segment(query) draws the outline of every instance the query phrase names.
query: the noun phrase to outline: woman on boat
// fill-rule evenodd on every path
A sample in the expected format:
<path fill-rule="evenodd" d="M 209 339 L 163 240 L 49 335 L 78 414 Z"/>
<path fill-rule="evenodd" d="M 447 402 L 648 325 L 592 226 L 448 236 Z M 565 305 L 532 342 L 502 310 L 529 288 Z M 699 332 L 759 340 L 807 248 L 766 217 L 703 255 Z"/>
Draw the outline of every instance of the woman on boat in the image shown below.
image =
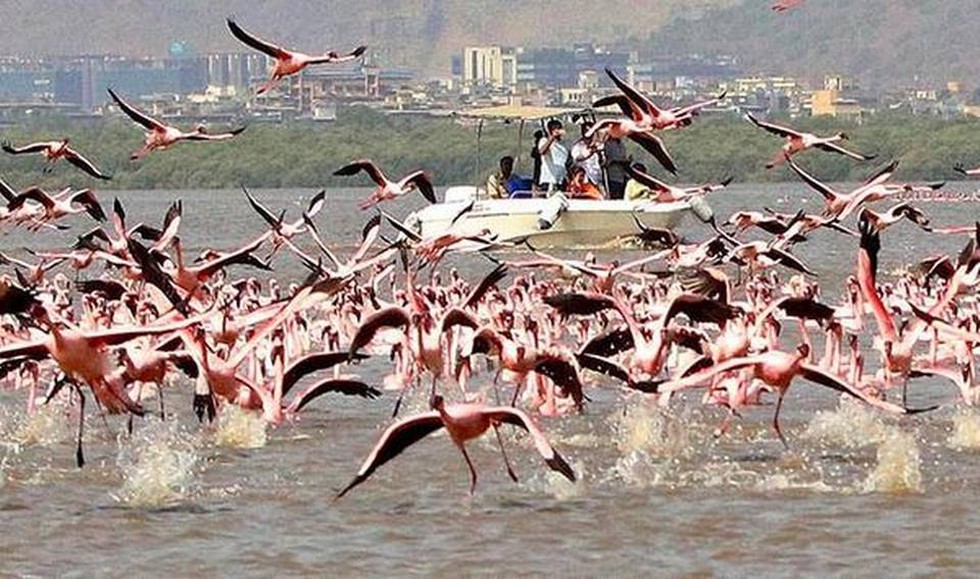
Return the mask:
<path fill-rule="evenodd" d="M 572 170 L 571 179 L 568 185 L 568 192 L 571 198 L 582 199 L 601 200 L 603 197 L 601 190 L 593 183 L 588 179 L 585 169 L 580 166 L 575 166 Z"/>

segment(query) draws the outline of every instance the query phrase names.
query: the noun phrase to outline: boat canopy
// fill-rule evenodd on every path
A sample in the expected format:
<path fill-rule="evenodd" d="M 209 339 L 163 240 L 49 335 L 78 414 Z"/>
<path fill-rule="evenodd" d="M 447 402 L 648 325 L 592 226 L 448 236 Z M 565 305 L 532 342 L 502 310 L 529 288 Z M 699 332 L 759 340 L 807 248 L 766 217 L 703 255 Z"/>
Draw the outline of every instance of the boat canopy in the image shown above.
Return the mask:
<path fill-rule="evenodd" d="M 495 120 L 512 121 L 516 120 L 529 121 L 534 121 L 557 117 L 588 114 L 589 108 L 571 108 L 530 106 L 511 104 L 498 106 L 461 110 L 456 113 L 458 117 L 486 120 Z"/>

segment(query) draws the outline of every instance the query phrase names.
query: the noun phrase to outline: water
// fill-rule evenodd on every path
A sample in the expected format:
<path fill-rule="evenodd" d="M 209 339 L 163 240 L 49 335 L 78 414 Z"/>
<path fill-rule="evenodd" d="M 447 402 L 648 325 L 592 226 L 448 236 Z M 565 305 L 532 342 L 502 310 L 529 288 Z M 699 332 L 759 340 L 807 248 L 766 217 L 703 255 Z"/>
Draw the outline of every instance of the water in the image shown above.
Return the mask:
<path fill-rule="evenodd" d="M 971 507 L 980 477 L 980 414 L 954 407 L 900 420 L 845 402 L 821 388 L 800 382 L 789 391 L 780 422 L 792 448 L 785 452 L 770 428 L 772 407 L 749 408 L 720 439 L 712 435 L 724 416 L 722 409 L 701 407 L 692 395 L 665 414 L 641 400 L 600 388 L 584 415 L 539 421 L 582 479 L 573 485 L 545 470 L 525 437 L 502 430 L 521 483 L 510 482 L 492 436 L 469 445 L 480 476 L 475 496 L 469 497 L 466 464 L 446 436 L 433 436 L 405 452 L 338 503 L 331 499 L 353 476 L 389 419 L 393 395 L 374 401 L 324 396 L 296 421 L 271 429 L 245 415 L 229 411 L 214 426 L 198 427 L 190 410 L 190 385 L 166 398 L 177 418 L 164 423 L 154 416 L 137 422 L 133 438 L 126 436 L 124 419 L 88 417 L 85 469 L 74 468 L 74 415 L 65 407 L 47 408 L 28 420 L 22 392 L 0 392 L 0 510 L 2 518 L 0 573 L 22 575 L 126 576 L 139 575 L 394 575 L 617 574 L 770 575 L 794 573 L 864 575 L 971 574 L 980 562 L 973 542 L 980 531 L 980 511 Z M 257 235 L 261 224 L 237 191 L 180 192 L 184 202 L 183 238 L 191 256 L 206 246 L 229 250 Z M 853 271 L 857 242 L 821 231 L 797 252 L 820 273 L 826 301 L 837 300 L 841 280 Z M 770 205 L 782 210 L 819 207 L 810 193 L 794 185 L 732 187 L 711 199 L 718 214 Z M 881 271 L 888 272 L 911 258 L 959 250 L 964 239 L 923 235 L 904 223 L 885 232 Z M 342 252 L 356 245 L 363 216 L 355 208 L 358 191 L 331 191 L 328 208 L 318 219 L 325 236 Z M 119 193 L 131 220 L 157 224 L 176 194 L 161 192 Z M 89 226 L 79 217 L 70 233 L 27 236 L 17 233 L 0 238 L 3 252 L 59 247 Z M 938 225 L 964 225 L 976 212 L 972 204 L 922 204 Z M 295 216 L 314 191 L 256 191 L 258 198 Z M 941 383 L 917 382 L 912 390 L 916 405 L 952 402 L 957 393 Z M 287 281 L 303 275 L 294 258 L 276 257 L 277 277 Z M 386 365 L 372 360 L 352 370 L 377 384 Z M 452 262 L 471 278 L 484 271 L 482 259 L 458 259 Z M 693 238 L 703 230 L 688 224 Z"/>

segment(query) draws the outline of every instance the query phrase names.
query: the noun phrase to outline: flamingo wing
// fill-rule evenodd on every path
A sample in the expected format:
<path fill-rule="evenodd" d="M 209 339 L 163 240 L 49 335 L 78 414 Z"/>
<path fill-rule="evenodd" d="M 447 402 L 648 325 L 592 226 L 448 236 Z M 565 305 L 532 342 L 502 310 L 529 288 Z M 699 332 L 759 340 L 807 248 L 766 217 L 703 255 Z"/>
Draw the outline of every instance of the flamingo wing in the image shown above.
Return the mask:
<path fill-rule="evenodd" d="M 386 186 L 388 180 L 384 174 L 374 162 L 368 159 L 362 159 L 346 164 L 332 173 L 337 176 L 351 176 L 363 171 L 371 178 L 373 182 L 380 187 Z"/>
<path fill-rule="evenodd" d="M 475 307 L 491 288 L 493 288 L 508 275 L 508 273 L 506 265 L 500 264 L 486 276 L 485 276 L 477 286 L 471 290 L 469 294 L 462 304 L 464 308 L 470 308 Z"/>
<path fill-rule="evenodd" d="M 622 327 L 607 333 L 593 338 L 582 347 L 578 354 L 600 357 L 608 357 L 633 348 L 634 344 L 633 336 L 628 327 Z"/>
<path fill-rule="evenodd" d="M 491 421 L 510 424 L 525 430 L 531 436 L 537 451 L 544 459 L 549 468 L 561 474 L 571 482 L 576 482 L 576 476 L 573 470 L 567 462 L 550 444 L 544 434 L 534 423 L 527 414 L 518 409 L 510 407 L 494 407 L 485 411 Z"/>
<path fill-rule="evenodd" d="M 336 495 L 335 500 L 339 499 L 366 480 L 379 468 L 399 455 L 409 447 L 427 436 L 443 427 L 443 422 L 438 412 L 432 411 L 397 421 L 386 429 L 357 473 L 354 479 Z"/>
<path fill-rule="evenodd" d="M 85 207 L 86 212 L 96 221 L 103 222 L 106 220 L 106 216 L 93 191 L 89 189 L 84 189 L 75 193 L 71 198 L 70 202 L 79 204 Z"/>
<path fill-rule="evenodd" d="M 14 147 L 9 141 L 5 141 L 0 146 L 4 151 L 10 154 L 15 155 L 35 153 L 39 153 L 45 151 L 50 147 L 49 143 L 41 142 L 29 144 L 21 147 Z"/>
<path fill-rule="evenodd" d="M 663 111 L 648 98 L 629 84 L 623 80 L 610 69 L 606 68 L 605 70 L 607 74 L 620 91 L 625 95 L 634 106 L 656 118 L 662 115 Z"/>
<path fill-rule="evenodd" d="M 290 404 L 289 411 L 296 413 L 300 411 L 308 404 L 323 394 L 334 392 L 350 396 L 357 396 L 369 399 L 375 399 L 381 396 L 382 392 L 360 381 L 345 379 L 335 379 L 331 378 L 320 382 L 302 391 Z"/>
<path fill-rule="evenodd" d="M 833 201 L 841 196 L 832 188 L 814 177 L 804 170 L 790 157 L 787 162 L 791 168 L 804 182 L 823 196 L 827 202 Z"/>
<path fill-rule="evenodd" d="M 578 408 L 582 407 L 584 399 L 583 386 L 579 377 L 577 368 L 568 361 L 556 356 L 546 356 L 535 364 L 534 371 L 549 378 L 560 388 L 570 395 Z"/>
<path fill-rule="evenodd" d="M 376 312 L 368 317 L 360 326 L 351 341 L 349 349 L 349 356 L 352 357 L 361 349 L 371 342 L 378 330 L 385 328 L 408 327 L 411 323 L 408 312 L 404 308 L 398 307 L 390 307 Z"/>
<path fill-rule="evenodd" d="M 89 160 L 73 149 L 68 148 L 65 158 L 67 161 L 77 168 L 85 172 L 91 176 L 101 180 L 107 181 L 112 179 L 112 177 L 103 173 Z"/>
<path fill-rule="evenodd" d="M 583 353 L 580 353 L 575 356 L 577 361 L 581 367 L 616 379 L 626 383 L 630 382 L 630 374 L 623 366 L 607 358 L 595 355 Z"/>
<path fill-rule="evenodd" d="M 631 102 L 625 94 L 620 94 L 618 95 L 612 95 L 600 98 L 591 103 L 593 108 L 601 108 L 609 106 L 616 106 L 619 108 L 623 115 L 633 117 L 633 109 L 631 105 Z"/>
<path fill-rule="evenodd" d="M 415 186 L 426 200 L 432 204 L 437 203 L 433 185 L 431 181 L 424 171 L 419 170 L 408 175 L 401 181 L 406 185 L 411 184 Z"/>
<path fill-rule="evenodd" d="M 662 140 L 658 136 L 645 132 L 638 133 L 630 133 L 629 138 L 639 145 L 650 154 L 669 172 L 676 175 L 677 169 L 675 162 L 666 148 Z"/>
<path fill-rule="evenodd" d="M 281 47 L 258 38 L 242 29 L 231 16 L 227 20 L 227 25 L 232 34 L 240 41 L 250 47 L 258 51 L 266 54 L 274 58 L 289 58 L 290 52 Z"/>
<path fill-rule="evenodd" d="M 55 207 L 55 202 L 53 198 L 37 186 L 31 187 L 16 195 L 7 205 L 8 209 L 15 210 L 23 206 L 27 200 L 32 200 L 37 202 L 44 206 L 48 211 Z"/>
<path fill-rule="evenodd" d="M 650 189 L 661 192 L 668 192 L 672 189 L 668 184 L 651 175 L 636 168 L 632 165 L 627 165 L 626 172 L 629 176 Z"/>
<path fill-rule="evenodd" d="M 315 372 L 329 369 L 339 364 L 348 362 L 352 360 L 362 360 L 370 357 L 363 354 L 355 354 L 351 357 L 348 352 L 326 352 L 328 353 L 311 354 L 303 357 L 292 364 L 284 371 L 282 378 L 282 395 L 284 396 L 304 377 Z"/>
<path fill-rule="evenodd" d="M 788 127 L 787 127 L 764 121 L 758 119 L 750 113 L 746 111 L 745 118 L 758 127 L 763 129 L 773 134 L 786 138 L 794 137 L 801 138 L 804 134 Z"/>
<path fill-rule="evenodd" d="M 113 89 L 109 88 L 107 92 L 121 110 L 132 120 L 146 129 L 152 131 L 159 131 L 166 130 L 167 126 L 156 119 L 140 111 L 122 99 Z"/>
<path fill-rule="evenodd" d="M 282 217 L 277 217 L 266 207 L 262 204 L 243 186 L 242 189 L 248 201 L 251 206 L 269 226 L 276 230 L 282 225 Z"/>
<path fill-rule="evenodd" d="M 878 155 L 867 155 L 851 151 L 834 143 L 823 142 L 815 145 L 815 147 L 824 151 L 840 154 L 859 161 L 866 161 L 875 159 Z"/>
<path fill-rule="evenodd" d="M 586 293 L 564 293 L 551 296 L 546 296 L 543 300 L 546 304 L 557 310 L 561 316 L 568 316 L 574 314 L 585 316 L 591 316 L 595 314 L 615 307 L 615 302 L 611 297 L 600 294 Z"/>
<path fill-rule="evenodd" d="M 800 376 L 809 381 L 830 388 L 858 399 L 874 407 L 896 414 L 915 414 L 935 410 L 937 406 L 918 409 L 906 408 L 868 395 L 837 377 L 816 366 L 806 363 L 800 365 Z"/>

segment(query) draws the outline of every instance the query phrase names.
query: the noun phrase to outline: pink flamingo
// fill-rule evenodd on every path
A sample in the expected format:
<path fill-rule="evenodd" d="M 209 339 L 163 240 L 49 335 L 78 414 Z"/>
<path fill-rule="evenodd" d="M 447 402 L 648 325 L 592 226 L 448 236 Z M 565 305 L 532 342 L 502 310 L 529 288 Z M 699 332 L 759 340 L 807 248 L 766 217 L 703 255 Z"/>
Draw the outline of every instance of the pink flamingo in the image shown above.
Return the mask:
<path fill-rule="evenodd" d="M 361 210 L 367 209 L 384 201 L 389 201 L 402 196 L 416 188 L 427 201 L 433 204 L 437 202 L 432 183 L 424 171 L 419 170 L 411 172 L 397 181 L 391 181 L 371 159 L 362 159 L 348 164 L 335 171 L 333 175 L 344 176 L 354 175 L 362 171 L 366 173 L 377 186 L 374 192 L 358 205 Z"/>
<path fill-rule="evenodd" d="M 766 169 L 771 169 L 791 157 L 807 149 L 814 148 L 843 155 L 861 161 L 873 160 L 877 155 L 866 155 L 850 151 L 840 146 L 836 142 L 849 139 L 846 133 L 839 132 L 829 137 L 820 137 L 814 134 L 801 131 L 777 124 L 756 119 L 751 113 L 746 112 L 745 117 L 756 126 L 778 136 L 785 138 L 787 142 L 784 146 L 781 153 L 766 165 Z"/>
<path fill-rule="evenodd" d="M 574 471 L 561 455 L 554 450 L 543 433 L 525 413 L 513 407 L 492 407 L 481 404 L 446 404 L 440 395 L 433 398 L 433 410 L 396 422 L 386 429 L 351 483 L 338 493 L 335 500 L 342 497 L 369 478 L 377 469 L 396 457 L 408 447 L 441 428 L 445 428 L 465 459 L 470 472 L 470 495 L 474 492 L 477 481 L 477 473 L 465 447 L 467 441 L 481 436 L 492 426 L 507 423 L 529 432 L 536 449 L 549 467 L 574 483 L 576 479 Z M 517 480 L 504 453 L 504 459 L 512 479 Z"/>
<path fill-rule="evenodd" d="M 366 46 L 359 46 L 350 53 L 342 55 L 334 51 L 330 51 L 323 55 L 313 56 L 289 50 L 277 45 L 265 41 L 247 32 L 238 25 L 232 17 L 227 18 L 227 24 L 232 34 L 240 41 L 250 47 L 275 59 L 276 61 L 271 73 L 271 77 L 263 86 L 258 89 L 257 94 L 261 95 L 277 85 L 285 77 L 298 73 L 310 65 L 337 63 L 354 60 L 366 52 Z"/>
<path fill-rule="evenodd" d="M 40 153 L 50 164 L 63 159 L 95 178 L 102 180 L 111 180 L 111 176 L 104 174 L 90 161 L 70 146 L 68 137 L 58 141 L 38 142 L 15 148 L 10 142 L 3 142 L 2 149 L 8 153 L 14 155 Z M 51 169 L 51 164 L 44 169 L 48 173 Z"/>
<path fill-rule="evenodd" d="M 163 150 L 183 141 L 221 141 L 230 140 L 244 131 L 246 127 L 241 127 L 225 133 L 215 134 L 209 133 L 204 125 L 199 124 L 190 132 L 185 132 L 164 123 L 140 111 L 125 101 L 111 89 L 107 89 L 109 95 L 129 118 L 146 129 L 145 145 L 130 156 L 131 160 L 137 160 L 156 150 Z"/>

